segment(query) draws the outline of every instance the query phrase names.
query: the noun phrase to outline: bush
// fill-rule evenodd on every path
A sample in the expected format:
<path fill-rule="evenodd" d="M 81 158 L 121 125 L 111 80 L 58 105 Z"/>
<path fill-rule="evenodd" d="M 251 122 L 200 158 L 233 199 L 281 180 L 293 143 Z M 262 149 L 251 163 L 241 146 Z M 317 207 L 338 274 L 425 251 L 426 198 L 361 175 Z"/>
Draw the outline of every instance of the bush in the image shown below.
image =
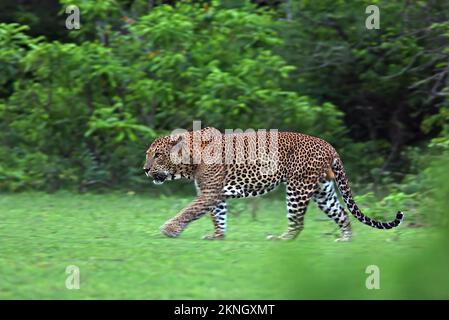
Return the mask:
<path fill-rule="evenodd" d="M 193 120 L 202 120 L 204 125 L 226 128 L 272 128 L 296 130 L 320 135 L 336 142 L 345 134 L 341 113 L 330 103 L 319 105 L 309 98 L 285 89 L 284 83 L 293 69 L 273 49 L 283 42 L 273 27 L 276 23 L 271 13 L 250 5 L 237 9 L 220 9 L 179 2 L 176 6 L 161 5 L 135 19 L 106 19 L 106 13 L 117 14 L 116 5 L 111 1 L 99 6 L 88 1 L 80 3 L 85 19 L 84 31 L 76 33 L 81 43 L 66 43 L 33 40 L 23 33 L 24 29 L 14 24 L 0 24 L 0 44 L 8 48 L 8 55 L 0 55 L 0 62 L 12 58 L 14 71 L 5 75 L 2 83 L 12 83 L 12 91 L 0 106 L 0 121 L 2 152 L 8 155 L 0 172 L 1 190 L 17 190 L 31 188 L 44 188 L 51 190 L 63 187 L 84 190 L 95 187 L 127 186 L 138 183 L 145 150 L 151 140 L 178 127 L 190 127 Z M 99 17 L 104 17 L 105 25 L 100 28 L 98 40 L 89 39 L 93 26 L 92 22 Z"/>

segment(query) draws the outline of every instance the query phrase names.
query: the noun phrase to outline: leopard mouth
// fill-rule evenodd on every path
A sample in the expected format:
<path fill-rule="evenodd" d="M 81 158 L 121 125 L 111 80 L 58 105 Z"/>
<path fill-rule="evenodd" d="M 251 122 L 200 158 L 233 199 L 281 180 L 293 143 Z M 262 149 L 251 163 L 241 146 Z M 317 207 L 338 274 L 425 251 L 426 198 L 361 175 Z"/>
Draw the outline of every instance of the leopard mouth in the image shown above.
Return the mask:
<path fill-rule="evenodd" d="M 153 183 L 156 184 L 160 184 L 164 183 L 168 176 L 168 174 L 161 172 L 157 172 L 159 173 L 155 173 L 153 177 Z"/>

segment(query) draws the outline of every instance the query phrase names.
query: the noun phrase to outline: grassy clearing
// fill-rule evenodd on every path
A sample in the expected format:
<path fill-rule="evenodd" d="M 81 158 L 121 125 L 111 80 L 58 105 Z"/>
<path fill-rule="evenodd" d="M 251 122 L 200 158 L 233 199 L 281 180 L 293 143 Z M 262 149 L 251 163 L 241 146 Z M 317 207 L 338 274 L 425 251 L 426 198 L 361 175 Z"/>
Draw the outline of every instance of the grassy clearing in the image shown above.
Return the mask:
<path fill-rule="evenodd" d="M 335 243 L 336 230 L 333 222 L 328 220 L 311 205 L 306 218 L 305 230 L 297 240 L 290 242 L 270 242 L 265 240 L 266 234 L 282 232 L 286 226 L 284 203 L 280 200 L 261 199 L 257 220 L 253 221 L 249 213 L 244 213 L 237 217 L 230 214 L 228 237 L 225 241 L 200 241 L 201 236 L 212 231 L 211 221 L 207 216 L 194 223 L 178 239 L 167 239 L 159 233 L 158 227 L 191 200 L 187 198 L 173 197 L 153 198 L 141 195 L 130 195 L 119 193 L 102 195 L 61 193 L 51 195 L 38 193 L 0 195 L 0 299 L 275 299 L 335 298 L 340 299 L 449 298 L 448 241 L 437 230 L 430 228 L 410 228 L 405 225 L 396 230 L 380 231 L 362 225 L 353 219 L 354 239 L 351 243 Z M 381 290 L 369 290 L 365 288 L 366 266 L 376 264 L 381 272 Z M 81 272 L 81 290 L 69 290 L 65 288 L 67 265 L 79 265 Z M 230 207 L 231 212 L 239 202 L 248 200 L 234 200 Z M 389 215 L 393 218 L 396 208 L 391 208 Z"/>

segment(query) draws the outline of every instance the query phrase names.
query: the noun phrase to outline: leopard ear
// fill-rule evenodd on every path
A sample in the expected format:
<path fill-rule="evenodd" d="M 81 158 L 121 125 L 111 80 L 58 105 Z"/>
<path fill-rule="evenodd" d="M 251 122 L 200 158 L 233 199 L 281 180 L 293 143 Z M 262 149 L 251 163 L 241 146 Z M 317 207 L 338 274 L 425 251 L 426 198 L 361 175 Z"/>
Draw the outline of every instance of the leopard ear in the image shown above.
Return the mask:
<path fill-rule="evenodd" d="M 183 140 L 183 136 L 181 135 L 178 135 L 174 136 L 170 136 L 170 143 L 172 146 L 176 145 Z"/>

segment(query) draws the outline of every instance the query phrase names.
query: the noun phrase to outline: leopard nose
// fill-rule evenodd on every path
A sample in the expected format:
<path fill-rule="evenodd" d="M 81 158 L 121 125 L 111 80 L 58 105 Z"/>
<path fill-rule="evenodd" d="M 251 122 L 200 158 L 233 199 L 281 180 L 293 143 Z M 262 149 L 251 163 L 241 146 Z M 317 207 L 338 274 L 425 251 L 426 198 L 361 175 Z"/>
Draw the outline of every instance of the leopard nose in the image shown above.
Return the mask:
<path fill-rule="evenodd" d="M 145 168 L 145 166 L 143 169 L 146 175 L 149 176 L 150 169 L 149 168 Z"/>

